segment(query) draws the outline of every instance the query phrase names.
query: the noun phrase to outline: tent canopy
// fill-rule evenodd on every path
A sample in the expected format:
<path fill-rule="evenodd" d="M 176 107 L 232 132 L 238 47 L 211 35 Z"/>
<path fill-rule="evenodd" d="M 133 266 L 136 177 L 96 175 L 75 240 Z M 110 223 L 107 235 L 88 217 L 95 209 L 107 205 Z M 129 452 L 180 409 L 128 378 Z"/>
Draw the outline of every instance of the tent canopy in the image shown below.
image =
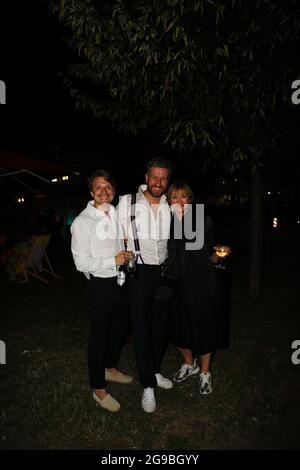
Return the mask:
<path fill-rule="evenodd" d="M 19 154 L 9 150 L 0 150 L 0 192 L 7 191 L 17 194 L 23 189 L 32 193 L 47 190 L 50 182 L 53 177 L 67 175 L 72 172 L 65 166 L 59 163 L 40 160 L 28 155 Z"/>
<path fill-rule="evenodd" d="M 24 169 L 42 174 L 61 174 L 70 171 L 65 165 L 59 163 L 46 161 L 37 159 L 29 155 L 19 154 L 13 151 L 7 150 L 0 150 L 0 168 L 10 171 Z"/>

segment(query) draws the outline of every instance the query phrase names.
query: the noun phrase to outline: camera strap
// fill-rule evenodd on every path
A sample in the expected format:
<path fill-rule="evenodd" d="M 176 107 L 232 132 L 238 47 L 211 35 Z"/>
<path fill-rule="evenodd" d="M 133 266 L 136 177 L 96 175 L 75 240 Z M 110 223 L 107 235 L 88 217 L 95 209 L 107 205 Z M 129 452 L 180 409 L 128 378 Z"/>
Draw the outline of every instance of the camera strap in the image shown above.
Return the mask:
<path fill-rule="evenodd" d="M 143 264 L 144 264 L 143 257 L 142 259 L 139 241 L 137 231 L 135 218 L 136 218 L 135 212 L 136 200 L 136 193 L 135 193 L 131 195 L 131 213 L 130 218 L 132 226 L 133 238 L 135 250 L 135 252 L 137 256 L 137 261 L 139 257 L 142 263 Z"/>

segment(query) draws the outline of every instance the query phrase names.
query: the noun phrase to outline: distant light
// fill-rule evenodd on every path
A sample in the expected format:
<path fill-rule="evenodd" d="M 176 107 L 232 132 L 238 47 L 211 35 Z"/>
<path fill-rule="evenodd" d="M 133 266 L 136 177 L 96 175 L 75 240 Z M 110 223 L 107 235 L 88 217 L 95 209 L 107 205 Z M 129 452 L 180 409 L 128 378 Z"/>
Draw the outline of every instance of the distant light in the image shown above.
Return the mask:
<path fill-rule="evenodd" d="M 277 193 L 279 196 L 281 194 L 279 190 Z"/>
<path fill-rule="evenodd" d="M 278 228 L 278 220 L 275 216 L 273 219 L 273 228 Z"/>
<path fill-rule="evenodd" d="M 50 181 L 53 182 L 53 183 L 58 181 L 57 178 L 55 178 Z"/>
<path fill-rule="evenodd" d="M 62 179 L 63 180 L 65 181 L 69 179 L 69 177 L 67 176 L 63 176 Z"/>
<path fill-rule="evenodd" d="M 271 192 L 269 190 L 267 194 L 270 195 L 271 195 Z"/>
<path fill-rule="evenodd" d="M 236 183 L 238 181 L 236 177 L 234 180 Z"/>
<path fill-rule="evenodd" d="M 300 224 L 300 220 L 298 220 L 297 223 Z"/>
<path fill-rule="evenodd" d="M 221 182 L 224 184 L 227 182 L 223 181 Z"/>
<path fill-rule="evenodd" d="M 25 201 L 24 197 L 21 197 L 17 199 L 18 204 L 19 203 L 21 203 L 25 202 Z"/>

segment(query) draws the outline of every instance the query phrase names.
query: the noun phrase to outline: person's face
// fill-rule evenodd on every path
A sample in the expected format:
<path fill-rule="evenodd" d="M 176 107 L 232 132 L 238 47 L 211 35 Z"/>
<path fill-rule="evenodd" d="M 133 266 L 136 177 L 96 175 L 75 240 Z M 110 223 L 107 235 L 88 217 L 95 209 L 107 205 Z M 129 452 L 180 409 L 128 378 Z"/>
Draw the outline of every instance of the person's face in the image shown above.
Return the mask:
<path fill-rule="evenodd" d="M 185 205 L 190 203 L 191 201 L 186 191 L 182 190 L 173 190 L 171 194 L 169 200 L 171 206 L 177 205 L 183 211 Z"/>
<path fill-rule="evenodd" d="M 100 176 L 95 178 L 94 178 L 92 186 L 91 194 L 94 200 L 94 206 L 97 208 L 102 205 L 105 204 L 109 204 L 112 202 L 115 193 L 113 187 L 104 177 Z"/>
<path fill-rule="evenodd" d="M 161 168 L 152 166 L 149 170 L 145 177 L 147 185 L 147 189 L 150 194 L 155 198 L 160 198 L 166 191 L 168 186 L 169 178 L 169 170 L 166 168 Z"/>

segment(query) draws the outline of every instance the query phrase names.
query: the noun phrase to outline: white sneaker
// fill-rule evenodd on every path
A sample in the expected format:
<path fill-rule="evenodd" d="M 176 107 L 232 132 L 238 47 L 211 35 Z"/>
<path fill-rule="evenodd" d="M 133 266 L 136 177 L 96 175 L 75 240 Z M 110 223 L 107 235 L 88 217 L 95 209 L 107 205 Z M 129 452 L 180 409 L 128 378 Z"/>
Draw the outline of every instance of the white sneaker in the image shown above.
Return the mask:
<path fill-rule="evenodd" d="M 166 378 L 161 374 L 160 373 L 156 373 L 155 375 L 157 383 L 157 386 L 164 389 L 171 389 L 173 386 L 173 382 L 170 380 Z"/>
<path fill-rule="evenodd" d="M 195 359 L 192 366 L 186 363 L 182 364 L 180 368 L 176 373 L 173 378 L 174 381 L 178 383 L 183 381 L 187 379 L 189 377 L 196 375 L 200 370 L 199 365 L 198 367 L 197 363 Z"/>
<path fill-rule="evenodd" d="M 212 393 L 213 390 L 211 373 L 209 372 L 201 372 L 199 375 L 199 390 L 200 394 L 205 395 Z"/>
<path fill-rule="evenodd" d="M 150 413 L 154 412 L 156 408 L 156 404 L 154 392 L 154 388 L 146 387 L 143 392 L 141 404 L 144 411 L 148 413 Z"/>

